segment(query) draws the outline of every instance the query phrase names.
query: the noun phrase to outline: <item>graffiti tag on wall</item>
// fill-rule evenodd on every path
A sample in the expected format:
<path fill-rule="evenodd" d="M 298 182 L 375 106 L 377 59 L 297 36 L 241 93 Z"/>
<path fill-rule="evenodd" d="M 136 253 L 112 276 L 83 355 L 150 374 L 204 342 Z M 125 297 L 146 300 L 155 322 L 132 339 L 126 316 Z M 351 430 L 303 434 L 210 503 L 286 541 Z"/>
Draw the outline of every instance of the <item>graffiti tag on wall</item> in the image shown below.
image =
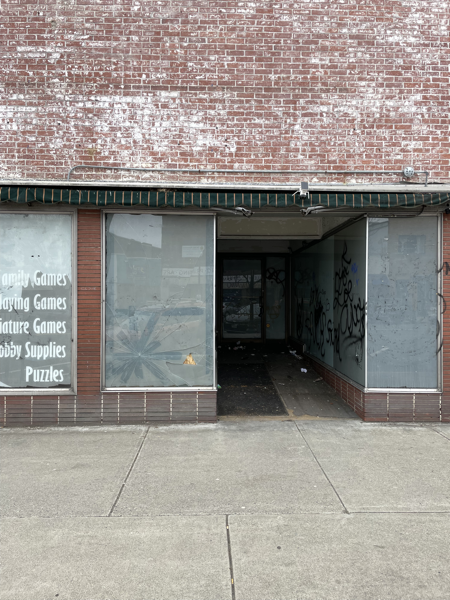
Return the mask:
<path fill-rule="evenodd" d="M 336 325 L 333 329 L 333 336 L 329 336 L 329 341 L 333 346 L 340 360 L 342 361 L 342 351 L 352 346 L 356 346 L 357 363 L 362 363 L 363 346 L 363 342 L 365 335 L 365 301 L 359 297 L 355 300 L 355 295 L 352 290 L 353 286 L 352 280 L 349 276 L 349 267 L 352 261 L 347 256 L 347 246 L 344 242 L 344 248 L 341 258 L 341 267 L 335 274 L 335 283 L 333 307 L 338 314 Z"/>
<path fill-rule="evenodd" d="M 314 273 L 310 280 L 311 284 L 309 302 L 309 309 L 305 310 L 303 294 L 297 300 L 297 338 L 302 340 L 304 328 L 309 333 L 312 343 L 319 351 L 323 359 L 325 355 L 326 345 L 332 346 L 341 363 L 345 352 L 354 346 L 356 362 L 362 366 L 363 360 L 365 329 L 365 318 L 366 302 L 353 289 L 352 273 L 357 285 L 360 279 L 356 277 L 358 270 L 358 266 L 348 255 L 347 245 L 345 242 L 339 267 L 334 276 L 333 314 L 331 314 L 331 303 L 327 297 L 325 290 L 321 289 L 314 281 Z M 300 277 L 301 281 L 305 282 L 304 278 Z"/>

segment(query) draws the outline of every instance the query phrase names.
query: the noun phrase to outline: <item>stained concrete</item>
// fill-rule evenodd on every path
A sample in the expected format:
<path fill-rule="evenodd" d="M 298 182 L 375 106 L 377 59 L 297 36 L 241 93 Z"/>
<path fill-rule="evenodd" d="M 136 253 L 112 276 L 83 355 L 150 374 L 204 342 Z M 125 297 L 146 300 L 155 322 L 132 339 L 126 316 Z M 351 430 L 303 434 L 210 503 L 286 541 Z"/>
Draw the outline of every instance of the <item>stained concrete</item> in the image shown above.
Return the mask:
<path fill-rule="evenodd" d="M 10 516 L 1 519 L 2 575 L 0 600 L 204 600 L 261 600 L 438 600 L 450 598 L 449 553 L 450 518 L 449 429 L 446 425 L 410 425 L 368 424 L 352 419 L 269 421 L 240 420 L 212 425 L 153 428 L 136 427 L 46 430 L 11 430 L 2 432 L 3 505 Z"/>
<path fill-rule="evenodd" d="M 268 355 L 267 364 L 272 380 L 288 411 L 291 418 L 316 417 L 330 419 L 360 419 L 354 412 L 337 394 L 311 367 L 305 359 L 299 359 L 288 352 L 284 354 L 279 353 Z M 307 372 L 301 372 L 303 367 Z"/>
<path fill-rule="evenodd" d="M 450 511 L 450 440 L 434 432 L 431 427 L 402 425 L 378 425 L 353 422 L 318 422 L 314 423 L 302 422 L 298 425 L 311 449 L 347 508 L 351 512 L 367 511 L 372 512 L 399 511 L 428 512 Z"/>
<path fill-rule="evenodd" d="M 437 424 L 433 425 L 433 428 L 437 431 L 443 436 L 450 440 L 450 423 L 447 423 L 443 424 Z"/>
<path fill-rule="evenodd" d="M 291 354 L 291 348 L 283 342 L 274 342 L 262 344 L 241 341 L 241 346 L 229 345 L 223 342 L 219 350 L 219 382 L 220 384 L 221 365 L 241 365 L 248 366 L 249 380 L 245 381 L 247 393 L 252 387 L 251 376 L 252 365 L 265 364 L 275 388 L 291 419 L 359 419 L 354 412 L 322 378 L 315 372 L 307 360 Z M 246 411 L 239 411 L 239 398 L 236 398 L 236 416 L 243 412 L 250 414 L 258 414 L 258 403 L 256 399 L 254 411 L 248 409 L 248 402 L 245 402 Z M 257 395 L 259 382 L 255 375 L 253 387 Z M 224 414 L 229 415 L 231 411 L 227 410 Z M 235 385 L 239 383 L 238 376 Z M 275 409 L 272 414 L 278 414 Z M 229 383 L 229 376 L 225 383 Z M 262 397 L 265 392 L 261 390 Z M 306 373 L 301 371 L 306 368 Z"/>
<path fill-rule="evenodd" d="M 114 512 L 118 516 L 177 514 L 228 514 L 314 512 L 342 512 L 341 505 L 294 423 L 287 421 L 266 422 L 240 421 L 239 423 L 229 422 L 216 426 L 165 428 L 151 430 Z"/>
<path fill-rule="evenodd" d="M 206 516 L 201 518 L 172 516 L 148 519 L 63 518 L 59 519 L 6 519 L 2 526 L 2 551 L 5 557 L 0 596 L 1 600 L 44 600 L 57 598 L 64 600 L 229 600 L 231 587 L 230 582 L 225 517 Z"/>
<path fill-rule="evenodd" d="M 220 364 L 218 378 L 221 383 L 217 395 L 217 413 L 219 418 L 226 415 L 241 416 L 282 416 L 286 417 L 288 413 L 271 379 L 265 364 L 256 364 L 242 363 L 240 364 Z"/>
<path fill-rule="evenodd" d="M 448 515 L 409 515 L 405 514 L 373 515 L 307 515 L 270 517 L 264 516 L 233 516 L 229 519 L 237 600 L 447 600 L 450 592 L 450 546 L 447 542 L 450 537 L 450 520 Z"/>
<path fill-rule="evenodd" d="M 108 514 L 126 472 L 131 464 L 146 428 L 140 427 L 122 428 L 83 428 L 20 430 L 8 430 L 3 432 L 1 445 L 2 451 L 0 477 L 0 515 L 9 517 L 47 516 L 91 516 Z"/>

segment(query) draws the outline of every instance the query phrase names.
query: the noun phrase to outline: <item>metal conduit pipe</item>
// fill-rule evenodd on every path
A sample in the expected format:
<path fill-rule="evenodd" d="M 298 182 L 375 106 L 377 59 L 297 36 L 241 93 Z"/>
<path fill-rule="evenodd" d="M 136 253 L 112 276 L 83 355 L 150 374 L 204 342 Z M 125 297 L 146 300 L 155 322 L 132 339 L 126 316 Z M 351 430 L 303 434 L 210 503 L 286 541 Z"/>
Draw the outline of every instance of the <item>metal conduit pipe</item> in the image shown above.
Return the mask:
<path fill-rule="evenodd" d="M 93 169 L 110 170 L 127 171 L 150 172 L 172 172 L 198 174 L 203 173 L 264 174 L 268 175 L 279 174 L 324 174 L 328 175 L 339 174 L 357 175 L 380 174 L 395 174 L 405 176 L 404 171 L 400 171 L 370 170 L 366 171 L 326 170 L 251 170 L 229 169 L 198 169 L 176 168 L 133 168 L 108 166 L 90 165 L 81 164 L 73 167 L 69 170 L 67 180 L 70 180 L 72 172 L 78 169 Z M 413 171 L 413 174 L 425 174 L 425 186 L 427 186 L 429 173 L 428 171 Z"/>

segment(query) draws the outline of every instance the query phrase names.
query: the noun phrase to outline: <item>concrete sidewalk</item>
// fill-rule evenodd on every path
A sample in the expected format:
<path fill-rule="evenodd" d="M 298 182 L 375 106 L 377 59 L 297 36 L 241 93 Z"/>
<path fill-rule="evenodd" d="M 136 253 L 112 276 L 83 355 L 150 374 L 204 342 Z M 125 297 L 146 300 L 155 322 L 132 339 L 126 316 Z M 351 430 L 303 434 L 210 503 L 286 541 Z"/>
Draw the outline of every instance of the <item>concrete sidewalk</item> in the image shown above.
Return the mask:
<path fill-rule="evenodd" d="M 6 430 L 2 432 L 1 489 L 3 574 L 0 595 L 1 600 L 259 600 L 449 600 L 450 587 L 450 425 L 379 425 L 362 423 L 352 418 L 326 421 L 236 420 L 196 426 Z"/>

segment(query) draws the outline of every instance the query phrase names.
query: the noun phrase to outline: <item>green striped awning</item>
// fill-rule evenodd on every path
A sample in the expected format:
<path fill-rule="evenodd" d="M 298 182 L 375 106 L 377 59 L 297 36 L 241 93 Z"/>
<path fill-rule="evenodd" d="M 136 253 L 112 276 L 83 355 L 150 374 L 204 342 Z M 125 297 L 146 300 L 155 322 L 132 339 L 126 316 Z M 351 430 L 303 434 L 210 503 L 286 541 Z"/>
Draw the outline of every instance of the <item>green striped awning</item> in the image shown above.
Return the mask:
<path fill-rule="evenodd" d="M 0 201 L 22 204 L 33 202 L 50 205 L 59 203 L 77 206 L 119 207 L 124 206 L 129 207 L 142 206 L 154 208 L 170 207 L 175 208 L 193 207 L 202 208 L 232 208 L 236 206 L 242 206 L 254 209 L 268 207 L 276 208 L 303 207 L 322 205 L 332 208 L 345 206 L 357 208 L 379 207 L 380 208 L 412 207 L 424 205 L 437 206 L 450 201 L 450 193 L 434 191 L 427 193 L 413 192 L 409 193 L 343 192 L 334 192 L 312 191 L 307 199 L 288 191 L 241 191 L 227 190 L 127 189 L 83 188 L 85 189 L 44 187 L 8 186 L 0 188 Z"/>

